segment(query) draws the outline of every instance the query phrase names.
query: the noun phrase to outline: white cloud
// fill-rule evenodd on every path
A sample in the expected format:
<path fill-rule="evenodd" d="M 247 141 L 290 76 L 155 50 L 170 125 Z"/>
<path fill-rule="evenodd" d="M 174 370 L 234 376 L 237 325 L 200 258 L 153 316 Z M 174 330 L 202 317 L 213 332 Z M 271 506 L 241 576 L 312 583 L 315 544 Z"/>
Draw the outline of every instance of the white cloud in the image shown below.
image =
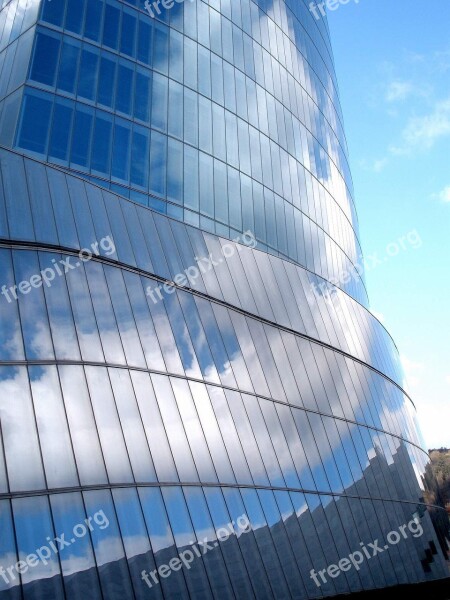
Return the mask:
<path fill-rule="evenodd" d="M 429 396 L 413 397 L 417 410 L 418 423 L 425 439 L 428 448 L 434 448 L 443 446 L 450 447 L 450 431 L 448 425 L 450 421 L 450 403 L 448 398 L 437 398 Z"/>
<path fill-rule="evenodd" d="M 381 172 L 385 167 L 388 163 L 388 157 L 383 157 L 385 158 L 372 160 L 371 161 L 364 159 L 360 160 L 359 163 L 360 167 L 366 171 L 369 171 L 377 173 Z"/>
<path fill-rule="evenodd" d="M 436 51 L 434 54 L 434 59 L 432 62 L 433 66 L 436 70 L 444 73 L 450 69 L 450 50 L 443 51 Z"/>
<path fill-rule="evenodd" d="M 387 88 L 385 98 L 387 102 L 392 102 L 401 101 L 405 99 L 415 92 L 414 86 L 410 82 L 394 81 L 387 85 Z"/>
<path fill-rule="evenodd" d="M 422 363 L 414 362 L 404 355 L 400 355 L 400 360 L 402 364 L 404 370 L 407 383 L 411 388 L 417 388 L 421 382 L 421 376 L 425 367 Z"/>
<path fill-rule="evenodd" d="M 448 186 L 447 186 L 436 196 L 443 202 L 450 202 L 450 185 Z"/>
<path fill-rule="evenodd" d="M 414 116 L 410 118 L 402 133 L 402 143 L 398 146 L 390 146 L 390 152 L 395 155 L 402 155 L 409 154 L 418 148 L 429 149 L 441 138 L 450 135 L 450 99 L 436 103 L 432 111 L 428 114 L 421 116 Z"/>
<path fill-rule="evenodd" d="M 448 426 L 450 419 L 450 410 L 449 393 L 442 388 L 442 379 L 437 378 L 432 366 L 409 359 L 404 354 L 400 358 L 404 369 L 407 382 L 407 388 L 417 409 L 417 421 L 428 449 L 444 446 L 450 448 L 450 430 Z M 445 380 L 450 386 L 450 375 L 446 375 Z M 435 384 L 440 379 L 439 385 Z"/>
<path fill-rule="evenodd" d="M 373 164 L 373 168 L 374 172 L 378 173 L 382 171 L 386 165 L 388 161 L 388 159 L 386 158 L 382 158 L 384 159 L 375 160 Z"/>

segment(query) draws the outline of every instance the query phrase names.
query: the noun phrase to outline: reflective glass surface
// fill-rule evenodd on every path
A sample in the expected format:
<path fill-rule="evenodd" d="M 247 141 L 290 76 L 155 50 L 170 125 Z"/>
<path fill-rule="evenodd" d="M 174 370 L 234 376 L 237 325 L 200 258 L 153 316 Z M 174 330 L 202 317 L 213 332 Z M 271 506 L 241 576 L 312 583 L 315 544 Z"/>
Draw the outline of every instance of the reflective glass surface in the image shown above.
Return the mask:
<path fill-rule="evenodd" d="M 281 598 L 302 600 L 445 577 L 450 535 L 412 403 L 406 392 L 398 352 L 389 334 L 368 310 L 348 158 L 326 19 L 316 20 L 304 1 L 218 0 L 151 4 L 130 0 L 0 0 L 0 600 L 100 600 Z M 376 539 L 391 544 L 355 569 L 329 569 L 356 551 L 363 553 Z"/>

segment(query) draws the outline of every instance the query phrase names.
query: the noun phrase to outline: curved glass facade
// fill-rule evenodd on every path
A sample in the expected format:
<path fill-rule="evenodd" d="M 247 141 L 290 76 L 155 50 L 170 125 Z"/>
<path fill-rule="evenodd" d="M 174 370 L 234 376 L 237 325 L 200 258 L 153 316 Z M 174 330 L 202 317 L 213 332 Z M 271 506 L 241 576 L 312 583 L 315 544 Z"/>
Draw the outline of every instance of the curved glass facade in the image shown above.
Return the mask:
<path fill-rule="evenodd" d="M 11 0 L 0 10 L 0 532 L 0 599 L 56 599 L 313 598 L 448 577 L 449 522 L 440 502 L 410 399 L 405 393 L 397 349 L 385 328 L 368 312 L 344 135 L 326 21 L 315 21 L 304 2 L 215 0 L 160 5 L 153 19 L 142 5 L 111 0 Z"/>

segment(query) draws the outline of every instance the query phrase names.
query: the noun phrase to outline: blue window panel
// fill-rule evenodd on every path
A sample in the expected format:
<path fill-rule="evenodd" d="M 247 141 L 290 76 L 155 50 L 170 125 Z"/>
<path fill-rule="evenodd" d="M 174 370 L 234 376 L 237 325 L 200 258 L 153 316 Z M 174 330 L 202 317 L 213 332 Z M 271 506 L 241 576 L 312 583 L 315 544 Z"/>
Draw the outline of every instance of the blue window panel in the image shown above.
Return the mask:
<path fill-rule="evenodd" d="M 223 63 L 222 59 L 211 53 L 211 80 L 212 100 L 223 106 L 224 104 L 223 74 Z"/>
<path fill-rule="evenodd" d="M 122 19 L 121 37 L 120 46 L 120 52 L 129 56 L 133 57 L 135 56 L 136 36 L 137 21 L 136 16 L 132 13 L 125 9 L 123 10 Z"/>
<path fill-rule="evenodd" d="M 109 189 L 116 194 L 123 196 L 127 198 L 129 197 L 130 193 L 130 189 L 114 183 L 111 183 Z"/>
<path fill-rule="evenodd" d="M 132 581 L 135 588 L 136 600 L 163 600 L 162 592 L 160 586 L 154 586 L 151 590 L 142 580 L 142 573 L 144 569 L 151 571 L 156 568 L 150 546 L 150 542 L 136 489 L 118 489 L 112 491 L 120 527 L 121 534 L 127 558 Z"/>
<path fill-rule="evenodd" d="M 10 503 L 9 499 L 0 501 L 0 523 L 2 534 L 0 541 L 0 558 L 2 566 L 10 561 L 12 565 L 17 559 L 15 538 L 16 534 L 12 521 Z M 20 600 L 22 596 L 21 588 L 17 585 L 5 574 L 5 578 L 1 578 L 0 583 L 0 593 L 6 598 L 13 600 Z"/>
<path fill-rule="evenodd" d="M 230 21 L 226 19 L 222 19 L 222 36 L 223 52 L 222 56 L 228 63 L 233 64 L 233 53 L 232 30 L 232 25 Z"/>
<path fill-rule="evenodd" d="M 67 5 L 65 21 L 65 29 L 72 32 L 77 34 L 81 34 L 83 21 L 85 10 L 86 0 L 67 0 Z"/>
<path fill-rule="evenodd" d="M 269 138 L 264 135 L 260 135 L 261 151 L 262 162 L 263 172 L 263 182 L 266 187 L 272 188 L 273 184 L 272 173 L 272 162 L 270 146 L 270 142 Z"/>
<path fill-rule="evenodd" d="M 224 223 L 228 223 L 228 204 L 227 179 L 226 164 L 215 159 L 214 162 L 214 189 L 215 211 L 215 218 Z"/>
<path fill-rule="evenodd" d="M 79 76 L 77 92 L 79 96 L 86 98 L 90 100 L 94 100 L 95 96 L 97 80 L 97 73 L 99 61 L 99 54 L 87 49 L 83 49 L 81 53 Z"/>
<path fill-rule="evenodd" d="M 228 192 L 229 210 L 230 218 L 229 225 L 238 231 L 242 231 L 242 220 L 241 197 L 240 182 L 239 171 L 228 166 Z"/>
<path fill-rule="evenodd" d="M 215 54 L 222 55 L 222 46 L 221 23 L 221 16 L 217 10 L 209 10 L 210 24 L 210 30 L 212 33 L 210 40 L 211 42 L 211 49 Z"/>
<path fill-rule="evenodd" d="M 177 557 L 177 549 L 167 515 L 161 492 L 158 488 L 140 488 L 138 491 L 154 554 L 158 568 L 165 564 L 173 557 Z M 161 579 L 161 588 L 164 593 L 164 597 L 181 598 L 188 598 L 189 594 L 186 587 L 186 583 L 182 571 L 172 571 L 170 579 Z"/>
<path fill-rule="evenodd" d="M 49 146 L 49 157 L 67 163 L 69 158 L 69 148 L 70 134 L 72 130 L 73 102 L 61 98 L 57 98 L 54 106 L 52 127 Z"/>
<path fill-rule="evenodd" d="M 138 67 L 135 78 L 134 110 L 134 117 L 148 123 L 150 119 L 150 110 L 151 88 L 152 83 L 151 74 L 152 72 Z"/>
<path fill-rule="evenodd" d="M 149 130 L 135 125 L 133 130 L 131 162 L 131 183 L 147 190 L 148 188 L 149 166 Z"/>
<path fill-rule="evenodd" d="M 240 119 L 238 119 L 238 132 L 239 154 L 239 160 L 240 170 L 247 174 L 251 174 L 250 148 L 250 144 L 248 124 Z"/>
<path fill-rule="evenodd" d="M 183 87 L 178 83 L 169 79 L 169 97 L 168 120 L 168 134 L 181 139 L 183 138 Z"/>
<path fill-rule="evenodd" d="M 157 132 L 152 131 L 151 140 L 150 167 L 150 192 L 156 195 L 165 197 L 166 193 L 166 176 L 167 154 L 167 137 Z"/>
<path fill-rule="evenodd" d="M 134 71 L 129 66 L 119 63 L 118 70 L 118 77 L 116 89 L 115 109 L 126 114 L 131 114 L 131 109 L 133 86 Z"/>
<path fill-rule="evenodd" d="M 226 162 L 226 152 L 225 129 L 225 113 L 223 108 L 212 102 L 213 126 L 213 138 L 214 156 Z"/>
<path fill-rule="evenodd" d="M 58 89 L 73 94 L 75 93 L 75 87 L 77 79 L 77 74 L 80 51 L 80 44 L 68 38 L 63 41 L 57 84 Z"/>
<path fill-rule="evenodd" d="M 102 41 L 104 46 L 117 50 L 118 44 L 121 12 L 119 7 L 107 2 L 105 6 L 105 13 L 103 27 Z"/>
<path fill-rule="evenodd" d="M 130 132 L 130 124 L 125 121 L 120 120 L 116 120 L 114 128 L 113 156 L 112 161 L 112 176 L 123 181 L 128 181 L 129 177 Z"/>
<path fill-rule="evenodd" d="M 254 211 L 252 191 L 252 180 L 248 177 L 242 173 L 240 174 L 241 182 L 242 208 L 242 227 L 243 231 L 249 230 L 253 232 L 255 228 L 254 225 Z"/>
<path fill-rule="evenodd" d="M 55 535 L 47 497 L 37 497 L 35 498 L 22 498 L 14 500 L 12 504 L 14 517 L 14 522 L 17 544 L 19 548 L 19 559 L 24 559 L 41 545 L 41 541 L 49 537 L 53 539 Z M 64 595 L 60 571 L 59 560 L 56 554 L 51 555 L 41 572 L 45 575 L 46 587 L 46 595 L 56 600 L 63 600 Z M 36 586 L 36 574 L 32 574 L 34 570 L 30 569 L 21 576 L 22 584 L 28 588 Z M 30 594 L 30 597 L 42 595 L 36 590 L 37 594 Z"/>
<path fill-rule="evenodd" d="M 244 75 L 239 70 L 235 69 L 236 89 L 237 115 L 243 119 L 248 121 L 247 98 L 246 79 Z"/>
<path fill-rule="evenodd" d="M 55 35 L 49 34 L 49 35 L 37 32 L 30 74 L 30 79 L 51 86 L 55 85 L 56 70 L 58 62 L 60 43 L 60 39 Z"/>
<path fill-rule="evenodd" d="M 76 109 L 71 151 L 71 163 L 75 166 L 88 167 L 90 146 L 93 118 L 93 110 L 87 107 L 80 105 L 78 105 Z"/>
<path fill-rule="evenodd" d="M 170 43 L 169 66 L 169 74 L 171 78 L 183 83 L 183 36 L 178 32 L 172 29 L 171 28 L 170 35 Z"/>
<path fill-rule="evenodd" d="M 225 108 L 231 112 L 236 113 L 236 94 L 235 71 L 233 66 L 228 63 L 224 63 L 224 70 L 223 68 L 224 76 L 224 84 L 225 104 Z"/>
<path fill-rule="evenodd" d="M 131 189 L 130 192 L 130 199 L 137 203 L 138 203 L 144 206 L 148 206 L 148 197 L 149 196 L 144 193 Z"/>
<path fill-rule="evenodd" d="M 197 44 L 188 38 L 186 36 L 184 39 L 184 84 L 189 87 L 195 90 L 197 89 Z"/>
<path fill-rule="evenodd" d="M 200 152 L 199 156 L 200 178 L 200 212 L 209 216 L 214 217 L 214 189 L 213 166 L 213 158 L 206 154 Z"/>
<path fill-rule="evenodd" d="M 275 207 L 274 194 L 269 190 L 265 187 L 265 209 L 264 213 L 266 216 L 267 237 L 266 242 L 275 249 L 277 246 L 277 235 L 276 228 L 275 211 Z"/>
<path fill-rule="evenodd" d="M 84 32 L 84 37 L 91 39 L 98 42 L 100 39 L 100 32 L 102 23 L 103 3 L 101 0 L 88 0 L 86 10 L 86 14 Z"/>
<path fill-rule="evenodd" d="M 287 243 L 286 220 L 284 206 L 284 200 L 280 196 L 276 195 L 275 196 L 276 222 L 278 242 L 278 248 L 282 253 L 287 254 L 288 250 Z"/>
<path fill-rule="evenodd" d="M 95 561 L 90 536 L 84 536 L 77 539 L 77 543 L 72 552 L 61 560 L 61 567 L 66 587 L 66 594 L 72 598 L 82 594 L 82 590 L 89 590 L 89 598 L 93 600 L 101 600 L 102 596 L 100 590 L 98 575 L 95 566 Z M 81 494 L 77 492 L 66 494 L 55 494 L 50 497 L 51 506 L 55 529 L 60 536 L 70 540 L 73 534 L 74 523 L 83 523 L 86 516 Z M 103 528 L 106 524 L 106 519 L 98 520 Z M 72 593 L 67 593 L 70 588 Z"/>
<path fill-rule="evenodd" d="M 112 117 L 105 113 L 98 111 L 95 120 L 94 133 L 92 146 L 91 167 L 93 173 L 102 174 L 109 174 L 110 170 L 111 143 L 112 139 Z"/>
<path fill-rule="evenodd" d="M 253 181 L 253 191 L 254 207 L 255 227 L 254 231 L 256 239 L 261 240 L 266 240 L 266 234 L 264 214 L 264 203 L 263 186 L 257 182 Z"/>
<path fill-rule="evenodd" d="M 152 113 L 151 122 L 152 128 L 155 128 L 165 132 L 167 129 L 168 80 L 167 78 L 162 76 L 157 73 L 153 73 L 152 92 Z"/>
<path fill-rule="evenodd" d="M 184 14 L 183 3 L 178 3 L 176 1 L 173 7 L 169 12 L 170 22 L 171 27 L 179 31 L 183 31 L 183 18 Z"/>
<path fill-rule="evenodd" d="M 19 128 L 17 146 L 42 154 L 46 154 L 48 136 L 52 107 L 52 98 L 48 95 L 44 93 L 35 91 L 27 90 L 24 96 L 22 111 Z"/>
<path fill-rule="evenodd" d="M 252 175 L 253 179 L 262 182 L 263 177 L 262 172 L 261 156 L 260 137 L 258 130 L 253 127 L 249 127 L 250 139 L 250 145 L 251 161 Z"/>
<path fill-rule="evenodd" d="M 198 146 L 198 94 L 186 88 L 184 90 L 184 140 L 188 143 L 194 146 Z"/>
<path fill-rule="evenodd" d="M 139 29 L 137 48 L 137 56 L 138 60 L 148 65 L 152 65 L 152 47 L 153 31 L 151 22 L 147 18 L 140 14 Z"/>
<path fill-rule="evenodd" d="M 178 204 L 182 204 L 183 192 L 183 144 L 176 140 L 169 138 L 168 141 L 168 165 L 167 188 L 167 195 L 168 199 Z"/>
<path fill-rule="evenodd" d="M 22 89 L 19 90 L 7 97 L 4 103 L 3 111 L 1 111 L 0 124 L 0 145 L 12 147 L 18 118 L 18 114 L 20 110 L 22 102 Z"/>
<path fill-rule="evenodd" d="M 100 59 L 97 97 L 97 102 L 106 106 L 112 108 L 113 104 L 116 75 L 116 60 L 113 54 L 107 54 L 103 54 Z"/>
<path fill-rule="evenodd" d="M 155 21 L 154 36 L 153 59 L 153 65 L 154 69 L 164 74 L 168 74 L 169 39 L 169 35 L 167 27 Z"/>
<path fill-rule="evenodd" d="M 212 155 L 212 113 L 210 100 L 199 95 L 198 97 L 199 103 L 199 145 L 200 149 Z"/>
<path fill-rule="evenodd" d="M 1 168 L 0 175 L 2 179 L 2 208 L 6 210 L 6 214 L 3 212 L 2 218 L 5 224 L 1 227 L 4 231 L 9 223 L 9 234 L 5 232 L 7 238 L 23 240 L 35 240 L 36 238 L 33 226 L 32 214 L 28 197 L 27 187 L 24 168 L 24 161 L 19 155 L 8 152 L 6 153 L 2 152 L 0 166 Z"/>
<path fill-rule="evenodd" d="M 199 178 L 198 173 L 199 169 L 198 154 L 198 150 L 185 145 L 184 150 L 184 205 L 188 208 L 198 211 L 199 207 Z"/>
<path fill-rule="evenodd" d="M 209 50 L 200 46 L 198 48 L 198 91 L 209 98 L 211 98 L 211 75 L 210 54 Z"/>
<path fill-rule="evenodd" d="M 253 43 L 252 38 L 245 34 L 243 35 L 244 47 L 244 53 L 245 71 L 254 81 L 255 77 L 254 57 L 253 52 Z"/>
<path fill-rule="evenodd" d="M 31 29 L 23 35 L 22 35 L 15 45 L 16 49 L 14 55 L 14 59 L 11 70 L 11 75 L 9 79 L 7 90 L 8 95 L 12 91 L 16 89 L 24 83 L 27 77 L 32 49 L 35 36 L 35 31 Z"/>
<path fill-rule="evenodd" d="M 62 26 L 64 14 L 65 3 L 60 1 L 56 2 L 49 2 L 47 1 L 42 3 L 42 14 L 41 18 L 42 20 L 57 26 Z"/>
<path fill-rule="evenodd" d="M 196 2 L 188 2 L 183 4 L 183 12 L 184 22 L 183 26 L 185 35 L 195 40 L 197 39 L 197 27 Z"/>
<path fill-rule="evenodd" d="M 115 578 L 110 577 L 107 570 L 100 568 L 98 572 L 102 590 L 102 597 L 111 600 L 121 600 L 125 598 L 135 598 L 125 557 L 119 527 L 116 520 L 116 514 L 109 490 L 97 490 L 83 493 L 87 515 L 103 514 L 103 522 L 108 522 L 108 526 L 95 527 L 90 535 L 92 540 L 97 565 L 109 565 L 114 564 Z"/>
<path fill-rule="evenodd" d="M 9 41 L 11 42 L 16 39 L 20 34 L 22 30 L 23 18 L 24 20 L 26 1 L 24 0 L 20 0 L 16 3 L 17 9 L 15 12 L 14 21 L 11 30 Z"/>

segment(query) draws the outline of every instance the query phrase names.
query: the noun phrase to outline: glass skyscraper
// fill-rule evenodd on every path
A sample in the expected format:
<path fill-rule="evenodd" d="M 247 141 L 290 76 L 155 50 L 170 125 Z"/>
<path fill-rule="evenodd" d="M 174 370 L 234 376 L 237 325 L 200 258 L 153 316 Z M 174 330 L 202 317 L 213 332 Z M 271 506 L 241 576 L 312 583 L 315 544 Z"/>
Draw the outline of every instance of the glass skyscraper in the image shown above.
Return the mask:
<path fill-rule="evenodd" d="M 448 577 L 449 528 L 404 382 L 397 349 L 389 334 L 368 309 L 356 215 L 328 29 L 325 19 L 316 19 L 302 0 L 199 0 L 146 2 L 109 0 L 0 0 L 0 429 L 0 600 L 305 599 Z"/>

